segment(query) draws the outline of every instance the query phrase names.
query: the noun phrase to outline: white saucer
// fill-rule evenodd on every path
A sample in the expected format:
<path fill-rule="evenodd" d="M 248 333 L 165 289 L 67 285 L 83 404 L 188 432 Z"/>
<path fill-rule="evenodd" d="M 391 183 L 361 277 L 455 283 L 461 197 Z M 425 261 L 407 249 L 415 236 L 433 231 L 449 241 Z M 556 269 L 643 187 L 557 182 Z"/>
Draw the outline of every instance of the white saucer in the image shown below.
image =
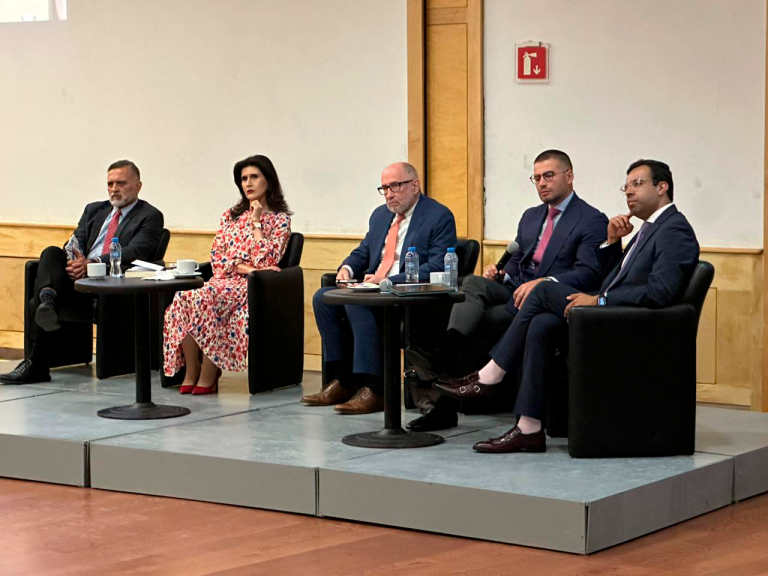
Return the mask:
<path fill-rule="evenodd" d="M 191 273 L 183 274 L 182 274 L 175 271 L 172 272 L 176 278 L 192 278 L 203 275 L 200 273 L 202 272 L 196 271 Z"/>

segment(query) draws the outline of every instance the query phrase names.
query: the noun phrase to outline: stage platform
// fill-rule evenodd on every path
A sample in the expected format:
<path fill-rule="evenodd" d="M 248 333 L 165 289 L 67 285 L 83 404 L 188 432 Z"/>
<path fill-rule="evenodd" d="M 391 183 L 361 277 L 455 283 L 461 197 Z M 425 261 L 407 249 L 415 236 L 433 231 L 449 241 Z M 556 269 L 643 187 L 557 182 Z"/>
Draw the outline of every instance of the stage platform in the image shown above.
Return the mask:
<path fill-rule="evenodd" d="M 192 414 L 167 420 L 125 421 L 98 418 L 97 409 L 133 402 L 133 377 L 96 380 L 90 367 L 54 370 L 52 383 L 23 386 L 0 386 L 0 476 L 120 491 L 183 498 L 367 522 L 584 554 L 595 552 L 768 490 L 768 414 L 707 407 L 698 408 L 697 453 L 690 457 L 579 460 L 568 457 L 565 439 L 549 439 L 546 454 L 484 455 L 471 451 L 473 442 L 498 435 L 511 426 L 513 415 L 460 416 L 459 427 L 445 431 L 446 443 L 434 447 L 399 451 L 356 448 L 341 443 L 343 435 L 381 429 L 384 415 L 339 416 L 330 408 L 300 406 L 301 393 L 319 390 L 319 375 L 307 372 L 303 386 L 248 396 L 244 380 L 225 375 L 218 396 L 191 397 L 160 388 L 158 374 L 153 372 L 153 400 L 157 403 L 187 406 Z M 403 422 L 419 416 L 415 411 L 404 411 Z M 10 371 L 14 363 L 1 363 L 0 371 Z"/>

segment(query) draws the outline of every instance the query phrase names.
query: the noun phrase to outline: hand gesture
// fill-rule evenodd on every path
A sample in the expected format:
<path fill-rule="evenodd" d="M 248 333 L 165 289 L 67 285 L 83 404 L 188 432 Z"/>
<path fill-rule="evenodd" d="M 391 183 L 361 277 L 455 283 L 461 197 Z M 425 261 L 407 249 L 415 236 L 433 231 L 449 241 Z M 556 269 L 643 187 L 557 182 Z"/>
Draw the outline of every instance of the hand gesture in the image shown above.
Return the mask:
<path fill-rule="evenodd" d="M 518 287 L 513 294 L 514 304 L 516 308 L 520 309 L 523 305 L 525 301 L 532 291 L 535 286 L 544 280 L 544 278 L 538 278 L 525 283 Z"/>
<path fill-rule="evenodd" d="M 483 273 L 483 277 L 490 280 L 497 281 L 499 277 L 500 273 L 495 264 L 490 264 L 485 268 Z"/>
<path fill-rule="evenodd" d="M 631 211 L 630 213 L 617 215 L 609 220 L 607 231 L 607 240 L 608 244 L 612 244 L 621 238 L 626 236 L 633 231 L 634 227 L 630 222 L 630 219 L 633 215 Z"/>
<path fill-rule="evenodd" d="M 568 296 L 566 298 L 569 302 L 564 311 L 564 316 L 568 317 L 572 309 L 577 306 L 595 306 L 597 303 L 598 296 L 594 296 L 582 293 L 576 293 Z"/>
<path fill-rule="evenodd" d="M 343 280 L 349 280 L 351 277 L 351 275 L 348 268 L 344 267 L 343 267 L 339 269 L 339 270 L 336 277 L 336 281 Z"/>
<path fill-rule="evenodd" d="M 66 271 L 69 277 L 73 280 L 77 280 L 85 277 L 86 275 L 88 262 L 80 251 L 75 248 L 74 253 L 75 259 L 67 261 Z"/>
<path fill-rule="evenodd" d="M 250 211 L 252 224 L 260 223 L 260 219 L 264 209 L 263 205 L 257 200 L 253 200 L 250 204 Z"/>
<path fill-rule="evenodd" d="M 375 275 L 376 274 L 366 274 L 364 277 L 363 281 L 376 284 L 380 284 L 384 277 L 380 277 Z"/>

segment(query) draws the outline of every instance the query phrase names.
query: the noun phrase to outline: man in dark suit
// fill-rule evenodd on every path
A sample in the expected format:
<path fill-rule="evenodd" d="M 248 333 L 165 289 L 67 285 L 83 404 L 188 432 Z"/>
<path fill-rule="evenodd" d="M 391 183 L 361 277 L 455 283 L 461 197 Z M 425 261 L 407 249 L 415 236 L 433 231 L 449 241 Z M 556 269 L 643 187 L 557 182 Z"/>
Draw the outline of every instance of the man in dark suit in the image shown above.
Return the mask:
<path fill-rule="evenodd" d="M 128 263 L 136 259 L 151 260 L 159 244 L 164 224 L 162 213 L 146 202 L 137 198 L 142 186 L 139 170 L 133 162 L 121 159 L 108 167 L 107 180 L 109 200 L 87 204 L 74 235 L 81 249 L 74 249 L 74 256 L 70 259 L 63 248 L 50 246 L 41 253 L 35 288 L 35 299 L 32 307 L 29 338 L 34 343 L 29 356 L 10 373 L 0 375 L 0 382 L 7 384 L 26 384 L 50 381 L 50 376 L 47 358 L 46 333 L 60 329 L 58 316 L 62 307 L 73 308 L 92 305 L 92 297 L 75 291 L 73 281 L 86 277 L 88 262 L 109 262 L 108 248 L 112 237 L 118 237 L 122 248 L 122 262 Z"/>
<path fill-rule="evenodd" d="M 583 291 L 598 289 L 601 278 L 597 249 L 605 237 L 607 217 L 578 196 L 573 189 L 574 174 L 571 161 L 567 154 L 558 150 L 546 150 L 535 158 L 531 181 L 535 185 L 542 204 L 525 211 L 519 223 L 515 241 L 518 248 L 501 271 L 493 263 L 486 268 L 483 275 L 467 277 L 461 287 L 466 300 L 453 306 L 446 334 L 434 351 L 411 346 L 407 354 L 423 382 L 413 396 L 425 415 L 408 423 L 410 429 L 420 431 L 443 429 L 457 425 L 457 404 L 439 397 L 434 389 L 423 383 L 437 377 L 446 378 L 458 376 L 487 357 L 490 349 L 503 333 L 534 288 L 543 281 L 555 281 Z"/>
<path fill-rule="evenodd" d="M 394 283 L 405 283 L 404 265 L 407 247 L 415 247 L 419 257 L 419 281 L 428 283 L 430 271 L 443 271 L 443 260 L 448 247 L 456 246 L 456 228 L 453 215 L 449 209 L 436 201 L 421 194 L 421 187 L 417 172 L 410 164 L 399 162 L 387 166 L 382 173 L 379 192 L 385 196 L 386 203 L 375 210 L 369 220 L 369 230 L 361 243 L 339 267 L 336 280 L 343 281 L 353 278 L 378 284 L 386 277 Z M 334 405 L 336 411 L 342 414 L 361 414 L 383 410 L 382 351 L 377 324 L 378 314 L 370 307 L 328 305 L 322 301 L 322 295 L 333 287 L 322 288 L 314 295 L 313 304 L 318 328 L 322 337 L 325 361 L 331 372 L 332 381 L 322 392 L 302 397 L 302 404 L 313 406 Z M 351 330 L 352 349 L 350 355 L 349 344 Z"/>
<path fill-rule="evenodd" d="M 542 422 L 547 396 L 547 379 L 541 375 L 546 363 L 550 361 L 556 349 L 567 349 L 567 317 L 574 306 L 604 306 L 615 305 L 660 308 L 675 304 L 682 296 L 699 257 L 699 246 L 694 232 L 687 220 L 673 204 L 673 183 L 671 171 L 665 163 L 652 160 L 639 160 L 628 167 L 626 184 L 621 188 L 626 195 L 629 213 L 616 216 L 609 221 L 606 242 L 600 249 L 601 264 L 608 272 L 599 291 L 593 294 L 582 293 L 565 284 L 547 283 L 536 288 L 491 353 L 492 360 L 480 370 L 460 379 L 436 385 L 442 392 L 453 398 L 474 398 L 493 395 L 507 372 L 521 367 L 523 376 L 514 411 L 520 418 L 518 424 L 500 437 L 477 443 L 473 448 L 479 452 L 494 453 L 525 451 L 540 452 L 547 450 Z M 631 217 L 637 217 L 645 222 L 622 254 L 620 240 L 633 230 Z"/>

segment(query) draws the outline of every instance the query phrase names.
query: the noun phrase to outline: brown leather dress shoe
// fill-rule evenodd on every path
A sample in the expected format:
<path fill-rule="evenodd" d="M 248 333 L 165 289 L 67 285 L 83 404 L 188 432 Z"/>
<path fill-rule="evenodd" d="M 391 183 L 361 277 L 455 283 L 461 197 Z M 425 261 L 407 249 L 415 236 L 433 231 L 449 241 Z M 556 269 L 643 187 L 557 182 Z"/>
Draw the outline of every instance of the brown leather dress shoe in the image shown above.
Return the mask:
<path fill-rule="evenodd" d="M 364 387 L 359 390 L 349 401 L 343 404 L 336 405 L 333 409 L 340 414 L 365 414 L 377 412 L 383 410 L 383 402 L 369 387 Z"/>
<path fill-rule="evenodd" d="M 440 382 L 434 385 L 443 393 L 448 396 L 459 399 L 485 397 L 492 396 L 498 393 L 499 385 L 487 385 L 479 382 L 479 376 L 477 370 L 470 375 L 457 379 L 446 382 Z"/>
<path fill-rule="evenodd" d="M 543 429 L 538 432 L 531 434 L 523 434 L 517 425 L 499 437 L 490 439 L 491 440 L 476 443 L 473 447 L 475 451 L 483 453 L 502 453 L 525 452 L 534 452 L 538 453 L 546 451 L 546 437 Z"/>
<path fill-rule="evenodd" d="M 340 381 L 335 379 L 319 393 L 304 396 L 300 399 L 302 404 L 310 406 L 329 406 L 339 404 L 346 402 L 355 395 L 355 390 L 349 390 L 341 386 Z"/>

